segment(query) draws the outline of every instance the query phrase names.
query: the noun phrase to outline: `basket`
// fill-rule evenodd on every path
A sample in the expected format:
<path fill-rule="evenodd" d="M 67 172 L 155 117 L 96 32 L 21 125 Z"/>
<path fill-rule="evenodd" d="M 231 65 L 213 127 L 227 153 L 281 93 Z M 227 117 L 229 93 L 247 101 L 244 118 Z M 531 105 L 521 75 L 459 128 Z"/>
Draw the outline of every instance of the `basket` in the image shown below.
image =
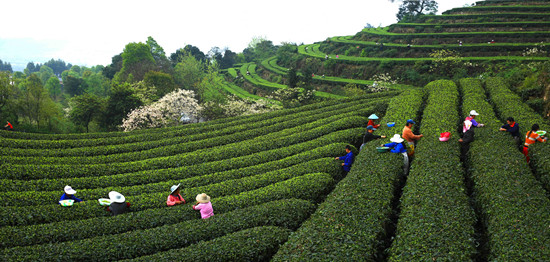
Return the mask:
<path fill-rule="evenodd" d="M 388 122 L 387 125 L 388 127 L 392 127 L 395 126 L 395 122 Z"/>
<path fill-rule="evenodd" d="M 439 141 L 443 142 L 447 142 L 448 141 L 450 137 L 439 137 Z"/>
<path fill-rule="evenodd" d="M 98 199 L 99 204 L 102 206 L 110 206 L 111 202 L 111 200 L 107 198 L 102 198 Z"/>
<path fill-rule="evenodd" d="M 535 132 L 537 133 L 537 134 L 541 136 L 542 136 L 546 135 L 547 131 L 544 131 L 540 130 Z"/>
<path fill-rule="evenodd" d="M 72 206 L 74 202 L 74 200 L 60 200 L 59 202 L 61 206 Z"/>
<path fill-rule="evenodd" d="M 391 149 L 388 147 L 377 147 L 377 149 L 376 147 L 377 151 L 381 153 L 387 152 Z"/>

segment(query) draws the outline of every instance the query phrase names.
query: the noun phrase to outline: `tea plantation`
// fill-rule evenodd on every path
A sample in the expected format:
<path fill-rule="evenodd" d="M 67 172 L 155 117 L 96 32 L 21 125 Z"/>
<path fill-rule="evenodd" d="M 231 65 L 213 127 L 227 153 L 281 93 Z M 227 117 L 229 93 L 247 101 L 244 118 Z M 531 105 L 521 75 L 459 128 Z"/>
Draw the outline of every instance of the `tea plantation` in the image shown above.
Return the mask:
<path fill-rule="evenodd" d="M 502 118 L 512 112 L 523 128 L 535 121 L 545 122 L 516 98 L 499 77 L 485 80 L 463 79 L 457 83 L 446 80 L 435 81 L 423 88 L 372 94 L 364 97 L 335 100 L 253 116 L 241 117 L 171 128 L 121 133 L 52 135 L 2 132 L 0 232 L 3 261 L 61 260 L 104 261 L 126 259 L 174 261 L 179 259 L 216 261 L 259 260 L 290 261 L 318 259 L 325 261 L 355 260 L 423 261 L 428 260 L 463 261 L 481 259 L 494 261 L 543 260 L 550 256 L 550 201 L 548 197 L 548 148 L 545 143 L 533 149 L 534 169 L 530 168 L 510 136 L 498 131 Z M 346 143 L 358 148 L 368 116 L 373 113 L 383 116 L 381 123 L 396 122 L 396 127 L 382 126 L 378 133 L 389 136 L 400 132 L 404 122 L 411 117 L 417 120 L 418 132 L 425 135 L 419 142 L 408 176 L 402 170 L 402 155 L 376 152 L 375 147 L 388 140 L 369 142 L 357 156 L 351 172 L 344 178 L 335 156 L 343 155 Z M 205 192 L 211 197 L 216 216 L 205 220 L 188 204 L 166 208 L 165 200 L 171 185 L 182 183 L 182 196 L 192 203 L 195 195 Z M 480 113 L 478 121 L 487 125 L 479 129 L 468 151 L 461 151 L 457 133 L 464 118 L 472 107 Z M 113 217 L 96 201 L 112 190 L 121 192 L 132 205 L 131 212 Z M 77 196 L 85 200 L 70 207 L 60 207 L 56 202 L 67 184 L 77 189 Z M 438 137 L 445 130 L 454 134 L 450 142 L 439 142 Z"/>
<path fill-rule="evenodd" d="M 294 52 L 307 62 L 322 64 L 327 74 L 314 74 L 311 79 L 315 85 L 324 87 L 313 94 L 323 102 L 261 114 L 221 119 L 175 127 L 122 132 L 75 134 L 40 134 L 0 131 L 0 261 L 106 261 L 125 260 L 148 261 L 549 261 L 550 254 L 550 144 L 538 143 L 530 148 L 531 161 L 529 165 L 510 135 L 498 130 L 510 115 L 519 123 L 522 137 L 535 122 L 544 130 L 550 130 L 550 124 L 511 89 L 507 79 L 499 77 L 453 78 L 428 82 L 422 87 L 393 83 L 387 91 L 352 97 L 329 91 L 329 87 L 348 85 L 371 86 L 375 81 L 366 77 L 372 68 L 405 68 L 434 62 L 433 50 L 459 50 L 463 55 L 459 60 L 473 63 L 548 62 L 548 54 L 522 55 L 526 48 L 547 48 L 550 37 L 550 0 L 485 0 L 472 7 L 456 8 L 439 15 L 425 15 L 410 23 L 399 23 L 386 28 L 365 29 L 353 36 L 336 36 L 321 42 L 298 46 Z M 265 96 L 276 90 L 289 88 L 282 80 L 294 64 L 286 57 L 274 56 L 260 63 L 246 63 L 227 70 L 228 80 L 218 91 L 249 99 L 280 103 Z M 401 130 L 408 119 L 415 119 L 414 132 L 425 136 L 418 142 L 409 170 L 404 170 L 402 154 L 380 153 L 375 149 Z M 110 190 L 122 193 L 131 205 L 129 213 L 113 216 L 97 200 L 107 198 Z M 475 129 L 475 140 L 466 147 L 458 142 L 463 121 L 472 109 L 478 112 L 476 120 L 486 126 Z M 381 126 L 375 133 L 389 138 L 368 142 L 359 153 L 368 117 L 377 113 Z M 204 220 L 192 207 L 199 193 L 210 195 L 215 216 Z M 59 206 L 58 201 L 66 184 L 77 190 L 76 196 L 85 201 L 69 207 Z M 351 171 L 345 176 L 335 156 L 343 156 L 348 143 L 356 156 Z M 188 203 L 169 207 L 165 204 L 171 186 L 181 183 L 181 194 Z M 449 142 L 439 142 L 439 134 L 447 131 L 453 133 Z"/>

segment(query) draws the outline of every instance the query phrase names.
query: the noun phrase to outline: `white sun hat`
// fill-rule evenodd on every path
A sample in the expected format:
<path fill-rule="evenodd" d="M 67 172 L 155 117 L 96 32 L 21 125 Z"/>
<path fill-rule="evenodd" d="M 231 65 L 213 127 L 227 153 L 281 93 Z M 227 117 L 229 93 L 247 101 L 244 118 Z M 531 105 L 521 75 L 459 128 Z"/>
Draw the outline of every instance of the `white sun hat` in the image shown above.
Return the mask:
<path fill-rule="evenodd" d="M 170 190 L 171 190 L 171 194 L 172 193 L 177 190 L 180 186 L 181 183 L 177 185 L 173 185 Z"/>
<path fill-rule="evenodd" d="M 67 194 L 72 195 L 76 194 L 76 191 L 70 186 L 68 185 L 64 187 L 64 192 Z"/>
<path fill-rule="evenodd" d="M 125 197 L 120 193 L 115 191 L 111 191 L 109 194 L 109 199 L 112 201 L 110 202 L 121 203 L 125 202 Z"/>
<path fill-rule="evenodd" d="M 471 110 L 470 112 L 470 116 L 476 116 L 480 114 L 475 111 L 476 110 Z"/>
<path fill-rule="evenodd" d="M 404 140 L 405 139 L 401 138 L 399 134 L 395 134 L 390 140 L 392 142 L 398 143 L 402 143 Z"/>
<path fill-rule="evenodd" d="M 197 202 L 202 203 L 206 203 L 210 202 L 210 196 L 209 196 L 204 193 L 200 194 L 199 193 L 196 197 Z"/>

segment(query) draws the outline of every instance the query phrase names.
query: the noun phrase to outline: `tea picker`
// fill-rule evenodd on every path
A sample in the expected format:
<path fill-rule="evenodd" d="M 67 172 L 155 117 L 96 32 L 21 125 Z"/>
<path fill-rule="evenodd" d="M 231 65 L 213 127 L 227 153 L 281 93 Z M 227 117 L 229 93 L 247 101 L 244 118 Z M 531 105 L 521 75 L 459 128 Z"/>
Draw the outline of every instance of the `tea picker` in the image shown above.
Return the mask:
<path fill-rule="evenodd" d="M 180 195 L 180 184 L 176 185 L 173 185 L 170 190 L 171 190 L 171 194 L 168 196 L 167 201 L 167 206 L 172 206 L 176 205 L 185 204 L 186 202 L 184 198 Z"/>
<path fill-rule="evenodd" d="M 65 206 L 73 206 L 71 205 L 75 202 L 82 202 L 82 200 L 78 198 L 75 197 L 76 191 L 70 186 L 68 185 L 64 187 L 64 193 L 61 197 L 59 201 L 60 205 Z"/>
<path fill-rule="evenodd" d="M 374 135 L 373 131 L 377 130 L 376 128 L 371 125 L 368 125 L 367 127 L 367 131 L 364 136 L 363 138 L 363 142 L 360 148 L 360 152 L 366 143 L 376 139 L 385 138 L 387 137 L 385 136 Z"/>
<path fill-rule="evenodd" d="M 376 124 L 375 125 L 374 120 L 378 120 L 380 118 L 375 114 L 371 114 L 368 118 L 369 120 L 367 124 L 367 126 L 372 126 L 376 129 L 380 127 L 380 124 Z"/>
<path fill-rule="evenodd" d="M 530 162 L 529 152 L 528 150 L 530 145 L 534 144 L 538 141 L 539 142 L 546 142 L 547 140 L 548 139 L 543 136 L 546 134 L 546 131 L 539 131 L 539 125 L 537 124 L 533 124 L 531 130 L 526 133 L 525 143 L 524 144 L 523 149 L 522 151 L 525 156 L 528 163 Z"/>
<path fill-rule="evenodd" d="M 345 156 L 337 157 L 336 156 L 335 160 L 344 160 L 344 163 L 342 163 L 342 167 L 345 174 L 346 174 L 349 172 L 352 165 L 354 161 L 354 156 L 352 150 L 351 152 L 351 147 L 350 145 L 346 145 L 345 148 L 346 154 Z"/>
<path fill-rule="evenodd" d="M 401 138 L 399 134 L 396 134 L 389 140 L 393 143 L 389 143 L 381 145 L 383 147 L 387 147 L 391 149 L 390 152 L 393 153 L 398 153 L 403 155 L 404 159 L 404 165 L 403 167 L 405 176 L 408 172 L 409 162 L 409 158 L 407 152 L 407 151 L 403 142 L 406 141 L 402 138 Z"/>

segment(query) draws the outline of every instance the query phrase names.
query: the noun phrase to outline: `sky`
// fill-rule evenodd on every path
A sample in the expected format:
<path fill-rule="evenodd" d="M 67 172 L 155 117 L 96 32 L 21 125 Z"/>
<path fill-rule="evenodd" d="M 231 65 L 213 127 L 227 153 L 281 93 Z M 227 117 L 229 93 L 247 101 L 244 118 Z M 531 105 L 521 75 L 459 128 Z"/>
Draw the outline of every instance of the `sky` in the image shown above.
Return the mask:
<path fill-rule="evenodd" d="M 262 37 L 278 45 L 282 42 L 303 43 L 311 43 L 324 40 L 329 37 L 356 34 L 368 23 L 374 26 L 386 26 L 397 22 L 395 17 L 399 4 L 398 0 L 392 3 L 388 0 L 341 0 L 337 1 L 321 0 L 280 0 L 276 1 L 240 0 L 229 1 L 213 0 L 159 0 L 153 1 L 131 0 L 55 0 L 51 1 L 37 0 L 7 0 L 2 3 L 2 18 L 4 22 L 0 30 L 0 59 L 5 62 L 10 62 L 14 70 L 21 71 L 28 62 L 43 63 L 51 59 L 61 59 L 68 63 L 89 66 L 110 64 L 113 56 L 122 52 L 126 44 L 133 42 L 145 42 L 151 35 L 164 50 L 167 56 L 188 44 L 194 45 L 206 54 L 212 47 L 227 48 L 238 53 L 242 52 L 254 37 Z M 473 3 L 477 0 L 438 0 L 439 12 Z"/>

